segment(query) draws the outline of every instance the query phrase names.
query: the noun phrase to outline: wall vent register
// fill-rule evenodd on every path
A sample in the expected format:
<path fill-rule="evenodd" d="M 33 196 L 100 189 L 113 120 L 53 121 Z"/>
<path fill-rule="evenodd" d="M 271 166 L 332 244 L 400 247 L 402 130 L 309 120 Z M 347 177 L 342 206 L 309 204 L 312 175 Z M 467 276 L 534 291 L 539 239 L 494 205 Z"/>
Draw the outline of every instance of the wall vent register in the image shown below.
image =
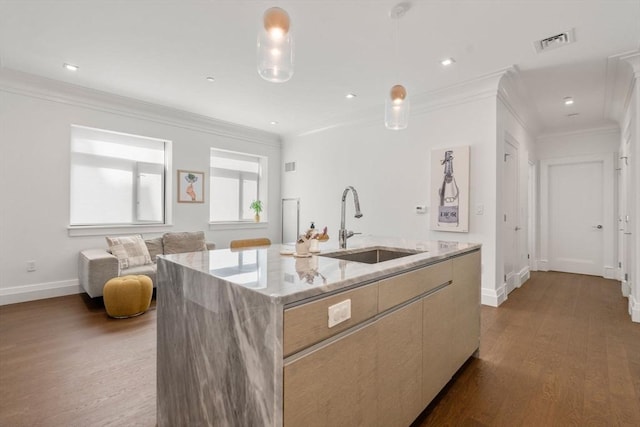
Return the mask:
<path fill-rule="evenodd" d="M 537 53 L 555 49 L 572 43 L 575 41 L 574 31 L 572 28 L 571 30 L 545 38 L 541 40 L 534 42 L 534 46 Z"/>

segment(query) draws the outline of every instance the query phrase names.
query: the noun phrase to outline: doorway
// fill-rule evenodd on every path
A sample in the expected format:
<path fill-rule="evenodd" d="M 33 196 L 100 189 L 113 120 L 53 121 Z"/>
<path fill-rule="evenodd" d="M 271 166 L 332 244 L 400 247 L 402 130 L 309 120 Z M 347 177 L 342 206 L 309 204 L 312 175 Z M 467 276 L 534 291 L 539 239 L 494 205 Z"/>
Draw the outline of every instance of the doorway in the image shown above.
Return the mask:
<path fill-rule="evenodd" d="M 507 295 L 520 285 L 518 268 L 519 250 L 519 239 L 518 233 L 520 230 L 518 219 L 518 191 L 519 185 L 518 162 L 518 143 L 512 138 L 507 135 L 504 145 L 503 181 L 502 185 L 503 199 L 503 234 L 504 256 L 504 273 L 505 287 Z"/>
<path fill-rule="evenodd" d="M 604 270 L 613 268 L 605 261 L 605 248 L 609 248 L 609 252 L 613 252 L 613 235 L 614 192 L 612 158 L 608 155 L 588 156 L 545 160 L 541 162 L 541 252 L 540 269 L 608 277 Z"/>

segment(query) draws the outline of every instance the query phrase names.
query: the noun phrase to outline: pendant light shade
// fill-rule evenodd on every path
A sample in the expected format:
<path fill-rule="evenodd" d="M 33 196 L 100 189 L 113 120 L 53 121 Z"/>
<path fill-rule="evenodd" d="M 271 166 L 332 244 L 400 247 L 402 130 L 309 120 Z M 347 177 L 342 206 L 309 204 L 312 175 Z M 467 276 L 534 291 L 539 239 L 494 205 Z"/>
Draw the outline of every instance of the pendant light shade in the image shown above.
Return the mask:
<path fill-rule="evenodd" d="M 391 89 L 389 95 L 385 100 L 385 128 L 393 130 L 401 130 L 407 128 L 409 115 L 410 105 L 408 94 L 406 88 L 400 84 L 396 84 Z M 399 34 L 399 19 L 402 18 L 412 5 L 407 2 L 402 2 L 393 7 L 389 13 L 389 17 L 396 21 L 396 60 L 396 64 L 399 64 L 398 56 Z"/>
<path fill-rule="evenodd" d="M 259 75 L 264 79 L 271 82 L 286 82 L 293 76 L 293 41 L 290 29 L 290 19 L 288 13 L 284 10 L 277 7 L 269 8 L 264 14 L 263 19 L 263 25 L 258 34 L 257 49 L 257 67 Z"/>
<path fill-rule="evenodd" d="M 408 121 L 410 104 L 407 92 L 403 85 L 397 84 L 392 87 L 389 96 L 385 102 L 385 125 L 387 129 L 398 130 L 406 129 L 408 125 Z"/>

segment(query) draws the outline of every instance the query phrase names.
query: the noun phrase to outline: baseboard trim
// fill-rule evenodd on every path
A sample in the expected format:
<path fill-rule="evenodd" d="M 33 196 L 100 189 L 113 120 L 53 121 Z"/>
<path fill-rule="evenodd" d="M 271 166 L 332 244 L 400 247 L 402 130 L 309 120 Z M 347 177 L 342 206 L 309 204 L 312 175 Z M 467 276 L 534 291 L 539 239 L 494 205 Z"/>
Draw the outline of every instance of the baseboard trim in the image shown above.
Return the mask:
<path fill-rule="evenodd" d="M 481 288 L 481 304 L 494 307 L 497 307 L 503 303 L 507 299 L 506 288 L 505 283 L 498 289 Z"/>
<path fill-rule="evenodd" d="M 633 295 L 629 295 L 629 314 L 631 315 L 631 319 L 633 322 L 640 323 L 640 301 L 636 300 L 635 299 Z"/>
<path fill-rule="evenodd" d="M 621 280 L 621 292 L 623 297 L 630 297 L 631 292 L 631 288 L 629 283 L 627 281 L 623 280 Z"/>
<path fill-rule="evenodd" d="M 519 278 L 519 282 L 517 286 L 517 287 L 521 287 L 530 277 L 530 271 L 529 266 L 526 266 L 522 268 L 518 274 Z"/>
<path fill-rule="evenodd" d="M 540 259 L 539 261 L 538 259 L 537 266 L 539 271 L 549 271 L 549 264 L 548 260 L 544 259 Z"/>
<path fill-rule="evenodd" d="M 613 267 L 608 266 L 604 266 L 604 275 L 603 277 L 607 279 L 614 279 L 615 281 L 617 274 L 617 269 Z"/>
<path fill-rule="evenodd" d="M 82 293 L 83 291 L 77 279 L 44 283 L 4 288 L 0 289 L 0 305 L 5 305 L 24 302 Z"/>

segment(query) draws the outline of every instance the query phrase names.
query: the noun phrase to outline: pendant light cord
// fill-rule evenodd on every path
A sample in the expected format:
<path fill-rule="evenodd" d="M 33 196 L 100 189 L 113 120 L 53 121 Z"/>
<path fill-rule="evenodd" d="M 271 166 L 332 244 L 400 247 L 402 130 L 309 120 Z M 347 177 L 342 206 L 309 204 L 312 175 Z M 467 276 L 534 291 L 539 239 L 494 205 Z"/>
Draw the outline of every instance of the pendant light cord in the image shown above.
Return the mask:
<path fill-rule="evenodd" d="M 396 36 L 395 44 L 396 64 L 396 83 L 399 82 L 399 67 L 400 69 L 399 62 L 399 17 L 397 17 L 396 19 L 395 17 L 396 23 Z"/>

